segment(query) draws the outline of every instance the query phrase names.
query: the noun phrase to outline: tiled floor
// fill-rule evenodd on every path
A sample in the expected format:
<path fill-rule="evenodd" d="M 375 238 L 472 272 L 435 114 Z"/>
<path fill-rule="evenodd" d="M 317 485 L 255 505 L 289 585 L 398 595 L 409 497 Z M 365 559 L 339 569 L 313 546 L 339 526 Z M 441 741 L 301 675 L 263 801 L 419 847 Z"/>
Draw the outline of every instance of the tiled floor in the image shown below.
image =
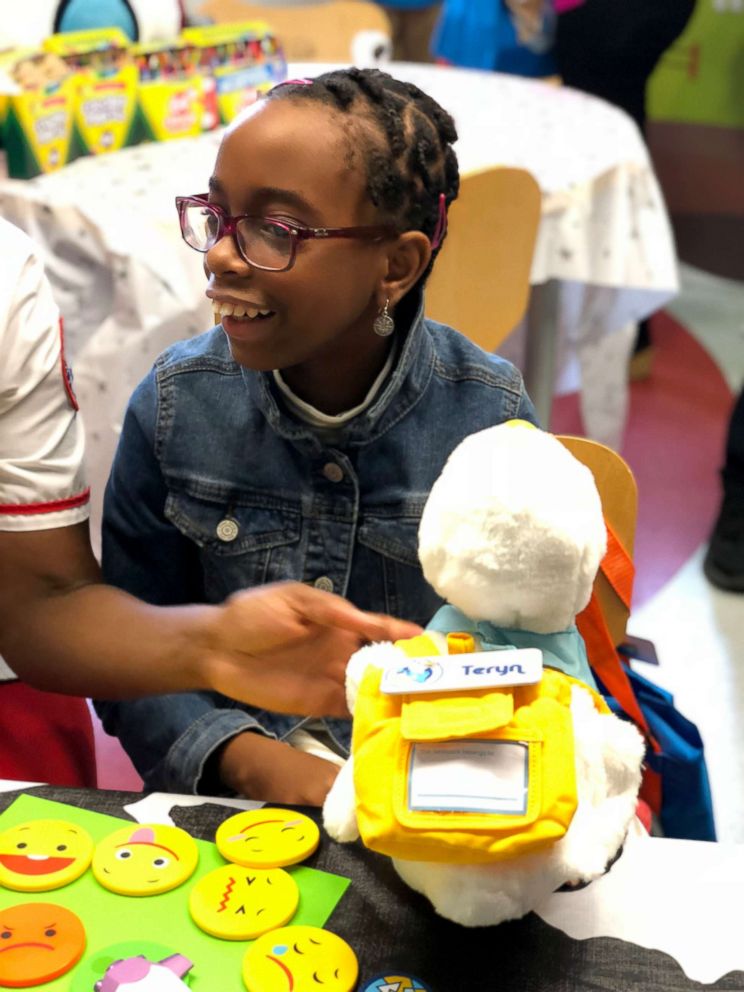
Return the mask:
<path fill-rule="evenodd" d="M 675 693 L 676 707 L 698 725 L 705 744 L 720 840 L 744 843 L 744 595 L 720 592 L 708 584 L 702 573 L 703 543 L 658 593 L 634 610 L 628 630 L 654 642 L 661 662 L 659 669 L 641 665 L 639 671 Z M 669 309 L 712 355 L 734 395 L 744 383 L 744 284 L 723 280 L 694 269 L 682 267 L 682 292 Z"/>

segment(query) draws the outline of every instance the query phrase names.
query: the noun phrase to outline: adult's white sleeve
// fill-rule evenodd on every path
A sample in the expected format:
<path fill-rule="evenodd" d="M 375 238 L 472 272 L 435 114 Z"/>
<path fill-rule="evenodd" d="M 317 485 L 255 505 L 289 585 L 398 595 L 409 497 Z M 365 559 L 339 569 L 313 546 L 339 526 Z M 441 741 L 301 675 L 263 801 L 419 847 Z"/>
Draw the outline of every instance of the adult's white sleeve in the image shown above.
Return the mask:
<path fill-rule="evenodd" d="M 71 382 L 71 375 L 65 361 L 62 322 L 49 284 L 32 242 L 22 232 L 3 221 L 0 225 L 0 249 L 4 257 L 0 286 L 0 531 L 25 531 L 47 529 L 74 524 L 87 518 L 89 497 L 84 470 L 84 433 Z"/>

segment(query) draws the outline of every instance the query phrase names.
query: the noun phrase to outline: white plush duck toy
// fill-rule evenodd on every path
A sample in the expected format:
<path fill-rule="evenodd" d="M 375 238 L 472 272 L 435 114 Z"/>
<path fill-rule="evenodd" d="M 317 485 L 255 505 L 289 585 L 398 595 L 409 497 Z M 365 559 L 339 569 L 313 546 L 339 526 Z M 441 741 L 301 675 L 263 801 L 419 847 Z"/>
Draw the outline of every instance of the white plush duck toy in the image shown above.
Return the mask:
<path fill-rule="evenodd" d="M 582 884 L 602 875 L 619 852 L 635 810 L 645 745 L 635 727 L 611 714 L 596 690 L 574 618 L 588 602 L 607 539 L 601 506 L 592 475 L 555 437 L 521 421 L 512 421 L 469 436 L 453 452 L 430 493 L 419 528 L 419 554 L 426 580 L 449 603 L 436 614 L 424 635 L 405 642 L 374 644 L 355 653 L 347 669 L 347 698 L 354 720 L 352 751 L 323 806 L 326 830 L 339 842 L 361 838 L 367 847 L 392 857 L 396 870 L 408 885 L 427 896 L 438 914 L 467 926 L 490 925 L 526 914 L 563 884 Z"/>

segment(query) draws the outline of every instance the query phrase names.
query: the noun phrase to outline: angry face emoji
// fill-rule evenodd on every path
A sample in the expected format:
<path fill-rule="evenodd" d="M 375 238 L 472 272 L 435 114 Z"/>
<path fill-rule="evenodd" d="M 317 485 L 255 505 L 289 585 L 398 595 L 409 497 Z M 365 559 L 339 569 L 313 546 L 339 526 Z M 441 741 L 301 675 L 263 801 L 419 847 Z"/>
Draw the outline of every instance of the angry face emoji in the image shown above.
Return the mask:
<path fill-rule="evenodd" d="M 86 943 L 85 930 L 79 918 L 67 908 L 47 903 L 27 903 L 0 910 L 0 986 L 14 988 L 33 986 L 48 982 L 66 973 L 81 959 Z"/>

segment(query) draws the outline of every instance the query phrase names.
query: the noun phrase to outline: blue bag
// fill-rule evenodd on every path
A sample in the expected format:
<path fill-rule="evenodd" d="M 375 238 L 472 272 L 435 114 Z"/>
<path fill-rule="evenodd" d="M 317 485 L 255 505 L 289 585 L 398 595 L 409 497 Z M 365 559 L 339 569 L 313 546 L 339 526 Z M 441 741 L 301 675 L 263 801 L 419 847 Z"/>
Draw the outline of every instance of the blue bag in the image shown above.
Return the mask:
<path fill-rule="evenodd" d="M 646 758 L 647 765 L 661 777 L 661 806 L 659 818 L 664 835 L 671 838 L 716 841 L 716 835 L 710 787 L 702 740 L 697 727 L 675 708 L 672 694 L 651 682 L 627 666 L 623 666 L 630 681 L 633 691 L 651 732 L 660 746 L 658 754 L 648 747 Z M 612 696 L 606 696 L 607 704 L 620 716 L 626 716 Z"/>

